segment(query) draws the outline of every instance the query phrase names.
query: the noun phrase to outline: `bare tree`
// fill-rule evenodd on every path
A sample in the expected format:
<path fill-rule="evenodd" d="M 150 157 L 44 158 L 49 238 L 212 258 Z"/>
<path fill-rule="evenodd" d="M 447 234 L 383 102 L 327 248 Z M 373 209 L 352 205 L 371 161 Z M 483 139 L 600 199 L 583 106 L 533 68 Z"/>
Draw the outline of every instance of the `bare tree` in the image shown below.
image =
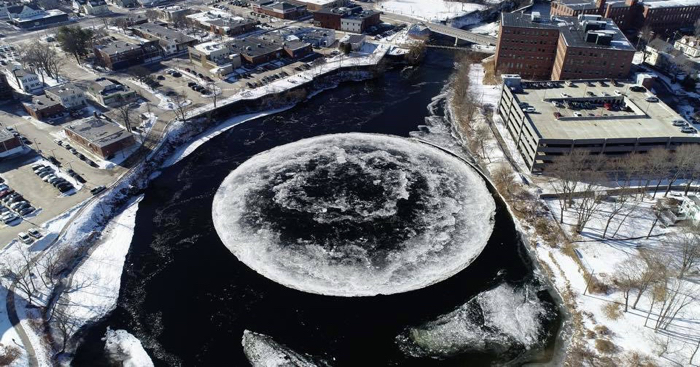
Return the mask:
<path fill-rule="evenodd" d="M 472 138 L 475 142 L 478 142 L 479 154 L 483 158 L 487 158 L 490 163 L 490 158 L 489 158 L 485 149 L 485 142 L 490 138 L 491 134 L 490 129 L 484 124 L 479 124 L 474 130 Z"/>
<path fill-rule="evenodd" d="M 630 257 L 616 266 L 616 270 L 614 274 L 614 282 L 618 289 L 622 292 L 625 303 L 625 307 L 624 312 L 628 311 L 629 298 L 632 290 L 636 289 L 638 282 L 640 273 L 642 270 L 642 265 L 639 259 L 634 257 Z"/>
<path fill-rule="evenodd" d="M 160 15 L 160 14 L 157 10 L 153 9 L 147 9 L 145 13 L 146 18 L 150 21 L 153 22 L 159 19 Z"/>
<path fill-rule="evenodd" d="M 694 145 L 683 145 L 677 148 L 672 158 L 673 169 L 668 179 L 668 184 L 664 196 L 667 196 L 670 191 L 673 184 L 680 178 L 684 177 L 687 173 L 695 164 L 700 154 L 700 146 Z"/>
<path fill-rule="evenodd" d="M 492 172 L 491 176 L 498 191 L 505 196 L 510 196 L 513 192 L 515 188 L 516 184 L 512 172 L 506 165 L 501 165 Z"/>
<path fill-rule="evenodd" d="M 51 324 L 58 333 L 60 338 L 60 348 L 59 353 L 65 352 L 71 337 L 78 329 L 80 327 L 80 323 L 73 316 L 68 313 L 67 308 L 64 304 L 55 308 L 52 313 Z"/>
<path fill-rule="evenodd" d="M 647 251 L 641 251 L 641 257 L 643 260 L 644 266 L 638 278 L 637 285 L 637 295 L 631 307 L 635 309 L 643 294 L 651 287 L 655 284 L 665 284 L 667 276 L 667 270 L 662 259 L 655 253 Z"/>
<path fill-rule="evenodd" d="M 603 239 L 605 239 L 609 226 L 613 219 L 625 209 L 627 203 L 630 197 L 628 194 L 623 191 L 612 199 L 612 206 L 608 214 L 606 222 L 602 236 Z"/>
<path fill-rule="evenodd" d="M 671 254 L 670 262 L 677 272 L 676 276 L 680 279 L 684 278 L 688 272 L 700 262 L 700 240 L 697 227 L 688 227 L 688 231 L 675 233 L 668 236 L 664 243 L 668 247 Z"/>
<path fill-rule="evenodd" d="M 657 331 L 660 329 L 666 330 L 671 323 L 673 322 L 680 312 L 695 301 L 698 293 L 698 288 L 690 283 L 681 279 L 670 278 L 668 287 L 667 296 L 663 301 L 654 330 Z"/>
<path fill-rule="evenodd" d="M 36 73 L 41 75 L 42 79 L 43 83 L 45 76 L 53 77 L 57 77 L 63 64 L 63 59 L 59 53 L 50 45 L 45 43 L 34 42 L 24 47 L 20 59 L 22 64 L 26 66 L 30 66 Z"/>
<path fill-rule="evenodd" d="M 34 281 L 35 276 L 34 271 L 34 263 L 28 249 L 24 247 L 20 247 L 19 252 L 19 259 L 11 259 L 1 265 L 2 277 L 11 282 L 26 295 L 28 304 L 33 305 L 33 301 L 38 292 L 37 287 Z"/>
<path fill-rule="evenodd" d="M 134 114 L 134 109 L 132 103 L 126 102 L 116 108 L 120 121 L 122 122 L 125 128 L 128 132 L 132 132 L 132 121 L 135 119 Z"/>
<path fill-rule="evenodd" d="M 217 102 L 219 90 L 216 86 L 214 82 L 211 82 L 207 84 L 207 89 L 211 94 L 214 108 L 218 107 L 217 106 Z"/>
<path fill-rule="evenodd" d="M 127 18 L 123 17 L 118 17 L 120 18 L 115 18 L 112 22 L 113 25 L 121 29 L 123 30 L 121 31 L 127 32 L 126 31 L 130 25 L 130 24 Z"/>
<path fill-rule="evenodd" d="M 584 177 L 583 174 L 588 157 L 588 153 L 580 150 L 574 150 L 574 151 L 555 158 L 547 169 L 554 178 L 552 182 L 552 187 L 557 195 L 560 205 L 560 223 L 563 223 L 564 213 L 573 201 L 573 197 L 580 180 Z"/>
<path fill-rule="evenodd" d="M 584 185 L 579 202 L 575 209 L 576 209 L 577 217 L 576 232 L 580 234 L 583 230 L 590 219 L 593 213 L 597 211 L 597 209 L 601 203 L 604 196 L 604 194 L 596 191 L 597 186 L 595 182 L 589 182 Z"/>
<path fill-rule="evenodd" d="M 670 153 L 667 149 L 661 148 L 654 148 L 649 151 L 646 156 L 647 170 L 647 179 L 645 185 L 645 189 L 650 185 L 651 180 L 655 180 L 656 184 L 653 196 L 654 199 L 662 182 L 662 181 L 668 174 L 670 163 Z"/>
<path fill-rule="evenodd" d="M 174 111 L 178 119 L 184 122 L 188 121 L 187 120 L 187 115 L 189 108 L 191 102 L 186 99 L 186 96 L 182 93 L 177 93 L 171 97 L 174 105 Z"/>
<path fill-rule="evenodd" d="M 617 227 L 612 236 L 613 238 L 617 236 L 617 234 L 622 227 L 628 217 L 634 212 L 635 212 L 640 203 L 639 201 L 628 201 L 628 204 L 624 211 L 624 213 L 625 213 Z"/>

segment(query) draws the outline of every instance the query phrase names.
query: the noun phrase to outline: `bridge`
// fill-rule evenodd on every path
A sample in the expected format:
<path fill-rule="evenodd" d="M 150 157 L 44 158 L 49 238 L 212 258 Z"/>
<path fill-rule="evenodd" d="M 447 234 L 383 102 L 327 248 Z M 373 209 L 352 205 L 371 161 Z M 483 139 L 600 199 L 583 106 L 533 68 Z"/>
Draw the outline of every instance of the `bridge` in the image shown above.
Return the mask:
<path fill-rule="evenodd" d="M 419 23 L 425 26 L 433 32 L 456 38 L 455 40 L 457 44 L 457 40 L 461 40 L 486 46 L 496 46 L 496 37 L 478 34 L 441 24 L 422 21 L 418 19 L 403 15 L 391 13 L 387 13 L 382 14 L 382 18 L 401 22 L 409 24 Z"/>

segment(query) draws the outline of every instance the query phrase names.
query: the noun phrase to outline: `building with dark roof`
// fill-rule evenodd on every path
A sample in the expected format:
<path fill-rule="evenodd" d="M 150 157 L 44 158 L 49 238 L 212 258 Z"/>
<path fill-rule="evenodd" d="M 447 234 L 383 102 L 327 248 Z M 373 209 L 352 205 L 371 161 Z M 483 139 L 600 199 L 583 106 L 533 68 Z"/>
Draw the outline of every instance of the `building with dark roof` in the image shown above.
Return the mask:
<path fill-rule="evenodd" d="M 496 49 L 495 61 L 497 73 L 518 74 L 527 79 L 549 79 L 553 80 L 603 78 L 624 78 L 628 76 L 635 50 L 634 48 L 612 20 L 603 18 L 598 15 L 581 15 L 577 17 L 555 17 L 551 19 L 540 19 L 539 14 L 502 13 L 500 28 Z"/>
<path fill-rule="evenodd" d="M 308 14 L 307 10 L 305 5 L 296 4 L 291 2 L 275 0 L 257 0 L 250 3 L 255 12 L 282 19 L 297 19 Z"/>
<path fill-rule="evenodd" d="M 114 79 L 98 78 L 98 79 L 88 84 L 87 91 L 92 98 L 94 100 L 104 106 L 108 106 L 113 107 L 122 105 L 127 102 L 134 100 L 137 96 L 136 92 L 125 85 Z"/>
<path fill-rule="evenodd" d="M 196 39 L 185 34 L 177 30 L 169 28 L 153 23 L 145 23 L 143 24 L 135 25 L 130 28 L 135 34 L 146 39 L 157 41 L 164 54 L 169 55 L 180 53 L 186 51 L 187 48 L 197 43 Z"/>
<path fill-rule="evenodd" d="M 639 30 L 646 26 L 650 27 L 654 32 L 669 35 L 678 30 L 685 28 L 692 29 L 694 22 L 700 18 L 700 0 L 564 0 L 554 0 L 551 5 L 550 15 L 561 16 L 577 16 L 581 14 L 597 14 L 613 20 L 622 30 Z"/>
<path fill-rule="evenodd" d="M 22 102 L 23 106 L 28 113 L 37 120 L 45 121 L 44 120 L 62 113 L 66 111 L 66 108 L 61 103 L 61 101 L 50 97 L 46 95 L 40 95 L 38 96 L 32 96 L 31 102 Z"/>
<path fill-rule="evenodd" d="M 65 135 L 73 142 L 83 147 L 87 150 L 105 159 L 109 158 L 120 151 L 133 145 L 135 142 L 133 135 L 116 124 L 96 117 L 91 117 L 86 119 L 75 122 L 64 128 Z"/>
<path fill-rule="evenodd" d="M 307 10 L 313 12 L 319 11 L 325 9 L 330 9 L 345 6 L 350 2 L 347 0 L 290 0 L 290 2 L 306 6 Z"/>
<path fill-rule="evenodd" d="M 314 23 L 320 27 L 350 32 L 361 33 L 370 27 L 381 23 L 379 12 L 372 10 L 365 10 L 361 7 L 357 5 L 350 5 L 352 6 L 320 10 L 314 13 Z"/>
<path fill-rule="evenodd" d="M 198 27 L 219 35 L 227 35 L 232 36 L 248 32 L 254 30 L 256 26 L 259 22 L 252 19 L 235 16 L 225 11 L 213 9 L 208 11 L 187 15 L 186 18 L 192 22 Z"/>
<path fill-rule="evenodd" d="M 45 88 L 45 92 L 46 96 L 58 101 L 68 110 L 80 109 L 86 106 L 85 95 L 82 89 L 78 88 L 76 85 L 69 83 L 64 84 L 48 88 Z"/>
<path fill-rule="evenodd" d="M 53 9 L 45 11 L 33 5 L 20 5 L 16 6 L 11 6 L 7 8 L 7 13 L 9 20 L 9 22 L 21 28 L 26 29 L 42 27 L 48 25 L 68 21 L 68 14 L 58 9 Z"/>
<path fill-rule="evenodd" d="M 13 135 L 11 132 L 4 128 L 0 129 L 0 158 L 2 158 L 21 152 L 23 147 L 21 142 L 19 138 Z"/>
<path fill-rule="evenodd" d="M 118 70 L 141 64 L 152 59 L 160 57 L 163 53 L 159 45 L 157 40 L 135 39 L 116 35 L 100 41 L 99 44 L 94 47 L 94 51 L 97 63 L 112 70 Z"/>

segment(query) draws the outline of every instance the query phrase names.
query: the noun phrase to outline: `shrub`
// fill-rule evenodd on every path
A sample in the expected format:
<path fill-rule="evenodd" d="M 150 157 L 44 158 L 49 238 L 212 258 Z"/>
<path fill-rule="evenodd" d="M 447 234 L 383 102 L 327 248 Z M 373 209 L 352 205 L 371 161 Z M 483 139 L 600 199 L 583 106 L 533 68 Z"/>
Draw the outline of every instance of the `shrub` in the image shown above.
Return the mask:
<path fill-rule="evenodd" d="M 617 349 L 616 345 L 610 341 L 605 339 L 597 339 L 595 342 L 595 347 L 599 352 L 609 354 L 614 353 Z"/>
<path fill-rule="evenodd" d="M 610 336 L 612 335 L 612 331 L 604 325 L 596 325 L 594 329 L 596 333 L 600 336 Z"/>
<path fill-rule="evenodd" d="M 623 314 L 620 308 L 620 304 L 616 303 L 609 303 L 604 306 L 603 307 L 603 311 L 606 317 L 611 320 L 618 320 Z"/>

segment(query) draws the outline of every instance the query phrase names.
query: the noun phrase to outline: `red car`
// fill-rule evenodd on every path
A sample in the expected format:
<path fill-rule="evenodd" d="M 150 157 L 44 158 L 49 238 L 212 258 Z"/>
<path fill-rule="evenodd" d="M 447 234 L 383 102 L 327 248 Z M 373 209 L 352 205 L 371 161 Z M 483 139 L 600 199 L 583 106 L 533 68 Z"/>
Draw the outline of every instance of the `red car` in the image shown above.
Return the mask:
<path fill-rule="evenodd" d="M 6 190 L 0 191 L 0 198 L 2 198 L 8 195 L 13 193 L 15 191 L 11 189 L 10 190 Z"/>
<path fill-rule="evenodd" d="M 561 113 L 557 112 L 554 112 L 554 116 L 557 120 L 558 119 L 562 116 Z"/>

